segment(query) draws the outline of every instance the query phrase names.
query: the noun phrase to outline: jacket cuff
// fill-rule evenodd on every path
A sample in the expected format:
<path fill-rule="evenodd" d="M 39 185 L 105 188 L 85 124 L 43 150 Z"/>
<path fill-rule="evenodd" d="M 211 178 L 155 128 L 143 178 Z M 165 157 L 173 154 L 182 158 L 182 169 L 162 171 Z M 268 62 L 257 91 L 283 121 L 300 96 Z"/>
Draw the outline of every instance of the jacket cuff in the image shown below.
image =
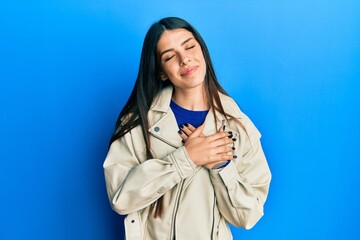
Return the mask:
<path fill-rule="evenodd" d="M 197 171 L 197 167 L 192 161 L 188 155 L 188 154 L 184 146 L 179 148 L 169 155 L 169 159 L 175 167 L 177 170 L 181 178 L 184 179 L 188 177 Z"/>
<path fill-rule="evenodd" d="M 234 180 L 235 179 L 239 177 L 239 173 L 238 172 L 235 164 L 234 161 L 230 161 L 230 163 L 225 167 L 221 169 L 219 169 L 211 170 L 210 173 L 211 179 L 213 183 L 222 182 L 228 187 L 229 187 Z"/>

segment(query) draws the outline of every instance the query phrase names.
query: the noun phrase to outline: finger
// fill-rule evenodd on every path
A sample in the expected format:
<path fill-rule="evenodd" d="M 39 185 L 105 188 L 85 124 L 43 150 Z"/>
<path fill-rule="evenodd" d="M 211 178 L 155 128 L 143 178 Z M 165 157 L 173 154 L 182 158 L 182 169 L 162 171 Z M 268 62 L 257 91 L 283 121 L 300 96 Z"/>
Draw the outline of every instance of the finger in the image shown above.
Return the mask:
<path fill-rule="evenodd" d="M 229 157 L 230 157 L 235 154 L 234 153 L 232 147 L 228 146 L 219 146 L 221 147 L 214 148 L 209 151 L 210 154 L 214 155 L 225 154 Z"/>
<path fill-rule="evenodd" d="M 186 129 L 187 133 L 186 131 L 186 135 L 189 135 L 197 129 L 192 125 L 189 123 L 185 124 L 184 125 L 184 129 Z M 201 132 L 199 136 L 201 137 L 205 137 L 205 135 Z"/>
<path fill-rule="evenodd" d="M 212 148 L 220 147 L 221 146 L 225 146 L 229 144 L 231 144 L 235 141 L 234 140 L 229 138 L 223 138 L 225 137 L 217 139 L 216 139 L 213 141 L 209 143 L 209 147 Z"/>
<path fill-rule="evenodd" d="M 216 140 L 228 137 L 229 138 L 233 138 L 233 135 L 231 131 L 227 132 L 218 132 L 212 135 L 208 136 L 208 139 L 207 139 L 209 142 L 216 141 Z"/>
<path fill-rule="evenodd" d="M 181 129 L 183 132 L 184 133 L 188 136 L 196 130 L 196 128 L 192 125 L 187 123 L 183 125 L 182 124 Z M 205 137 L 207 135 L 205 135 L 201 132 L 199 136 L 201 137 Z"/>
<path fill-rule="evenodd" d="M 196 128 L 190 124 L 188 124 L 188 129 L 192 131 L 193 133 L 196 129 Z M 207 135 L 202 134 L 204 133 L 202 131 L 199 136 L 201 137 L 205 137 Z"/>
<path fill-rule="evenodd" d="M 186 127 L 192 132 L 193 132 L 197 129 L 195 127 L 190 124 L 189 125 L 188 123 Z"/>
<path fill-rule="evenodd" d="M 228 145 L 225 145 L 221 146 L 216 148 L 215 147 L 216 151 L 217 154 L 226 153 L 229 155 L 233 155 L 233 147 L 227 146 Z"/>
<path fill-rule="evenodd" d="M 180 137 L 184 140 L 187 140 L 188 136 L 185 134 L 184 133 L 182 130 L 179 130 L 178 133 Z"/>
<path fill-rule="evenodd" d="M 182 131 L 184 131 L 182 132 L 188 136 L 194 131 L 191 131 L 189 128 L 189 124 L 186 123 L 186 124 L 180 126 Z"/>
<path fill-rule="evenodd" d="M 208 163 L 220 162 L 230 160 L 232 159 L 232 157 L 225 153 L 221 154 L 214 155 L 210 157 L 210 162 Z"/>
<path fill-rule="evenodd" d="M 199 137 L 202 132 L 204 128 L 205 124 L 200 125 L 197 129 L 196 127 L 196 130 L 189 135 L 189 138 L 192 138 Z"/>
<path fill-rule="evenodd" d="M 213 162 L 221 161 L 234 160 L 237 158 L 237 155 L 230 155 L 226 153 L 224 153 L 220 154 L 214 155 L 210 157 L 210 161 Z"/>
<path fill-rule="evenodd" d="M 207 135 L 203 134 L 202 130 L 199 136 L 202 137 L 207 137 L 205 136 Z M 193 126 L 191 124 L 188 125 Z M 205 123 L 201 124 L 204 125 L 204 124 Z M 195 128 L 194 127 L 194 129 L 195 129 Z"/>

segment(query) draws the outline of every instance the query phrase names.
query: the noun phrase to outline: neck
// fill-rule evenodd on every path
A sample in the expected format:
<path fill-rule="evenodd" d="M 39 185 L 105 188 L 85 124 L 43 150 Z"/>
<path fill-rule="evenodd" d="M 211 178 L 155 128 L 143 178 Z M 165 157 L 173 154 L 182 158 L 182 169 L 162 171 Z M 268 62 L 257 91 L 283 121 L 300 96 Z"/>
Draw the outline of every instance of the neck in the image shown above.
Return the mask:
<path fill-rule="evenodd" d="M 186 109 L 191 110 L 200 111 L 209 109 L 207 98 L 207 96 L 204 85 L 200 87 L 189 89 L 180 89 L 175 87 L 172 99 L 180 106 Z"/>

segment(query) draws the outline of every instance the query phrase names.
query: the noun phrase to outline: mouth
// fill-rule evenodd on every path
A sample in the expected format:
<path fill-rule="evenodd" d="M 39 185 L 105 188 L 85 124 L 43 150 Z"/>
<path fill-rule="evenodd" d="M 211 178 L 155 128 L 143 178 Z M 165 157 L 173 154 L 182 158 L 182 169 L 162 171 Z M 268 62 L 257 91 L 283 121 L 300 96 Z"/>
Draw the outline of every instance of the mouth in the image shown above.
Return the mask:
<path fill-rule="evenodd" d="M 185 77 L 190 75 L 196 71 L 198 67 L 197 66 L 193 66 L 191 67 L 190 67 L 181 72 L 180 75 Z"/>

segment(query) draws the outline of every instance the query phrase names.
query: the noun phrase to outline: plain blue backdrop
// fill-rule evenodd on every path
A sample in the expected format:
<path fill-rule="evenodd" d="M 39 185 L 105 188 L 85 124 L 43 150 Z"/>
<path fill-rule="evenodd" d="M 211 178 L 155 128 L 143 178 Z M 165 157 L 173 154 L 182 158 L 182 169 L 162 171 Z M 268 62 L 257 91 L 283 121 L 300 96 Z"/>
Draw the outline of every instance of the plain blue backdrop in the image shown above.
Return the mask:
<path fill-rule="evenodd" d="M 359 239 L 360 189 L 359 93 L 360 83 L 360 0 L 249 1 L 170 1 L 76 0 L 43 0 L 25 1 L 13 0 L 0 2 L 0 157 L 1 161 L 0 188 L 0 239 L 123 239 L 123 218 L 111 210 L 106 193 L 102 165 L 107 152 L 108 143 L 118 114 L 130 93 L 136 77 L 142 42 L 147 30 L 154 21 L 167 16 L 178 16 L 186 19 L 196 27 L 207 42 L 220 82 L 237 101 L 263 134 L 262 141 L 273 176 L 264 216 L 254 228 L 248 231 L 232 228 L 235 239 L 250 240 Z"/>

